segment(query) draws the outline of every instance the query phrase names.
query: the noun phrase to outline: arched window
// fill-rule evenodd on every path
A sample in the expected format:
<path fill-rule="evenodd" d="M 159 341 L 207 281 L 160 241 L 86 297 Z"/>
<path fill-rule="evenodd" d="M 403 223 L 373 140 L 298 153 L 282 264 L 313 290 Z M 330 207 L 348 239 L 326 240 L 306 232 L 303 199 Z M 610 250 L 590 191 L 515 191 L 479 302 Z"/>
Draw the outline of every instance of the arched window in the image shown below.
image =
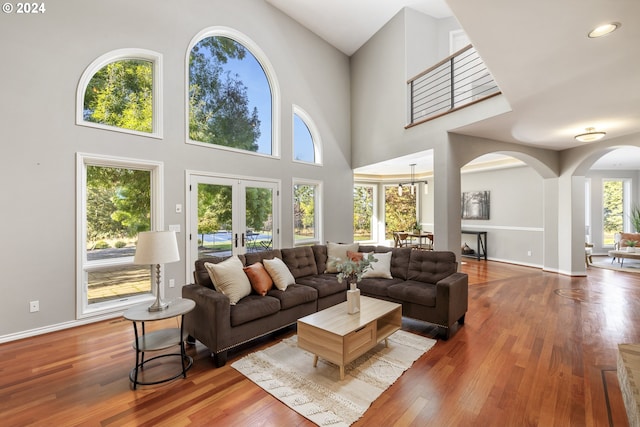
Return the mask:
<path fill-rule="evenodd" d="M 204 30 L 194 38 L 189 48 L 187 59 L 188 84 L 187 93 L 187 105 L 188 117 L 187 142 L 192 143 L 272 156 L 278 156 L 278 152 L 275 122 L 278 123 L 277 95 L 278 87 L 273 70 L 258 46 L 245 36 L 231 29 L 223 27 L 215 27 Z"/>
<path fill-rule="evenodd" d="M 322 164 L 322 153 L 319 133 L 314 123 L 306 112 L 298 106 L 293 105 L 293 147 L 294 153 L 293 160 L 297 161 L 318 164 Z"/>
<path fill-rule="evenodd" d="M 140 49 L 120 49 L 108 53 L 98 58 L 89 65 L 81 77 L 77 94 L 76 124 L 81 125 L 153 137 L 162 138 L 162 74 L 162 56 L 156 52 Z"/>

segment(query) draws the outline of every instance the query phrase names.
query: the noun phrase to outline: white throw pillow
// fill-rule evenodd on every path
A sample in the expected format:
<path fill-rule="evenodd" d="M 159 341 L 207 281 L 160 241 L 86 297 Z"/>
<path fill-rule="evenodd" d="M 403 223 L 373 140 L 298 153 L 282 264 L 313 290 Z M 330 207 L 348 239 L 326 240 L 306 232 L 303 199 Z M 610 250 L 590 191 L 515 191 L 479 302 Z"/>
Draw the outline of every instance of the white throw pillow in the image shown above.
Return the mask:
<path fill-rule="evenodd" d="M 391 264 L 391 260 L 392 252 L 387 252 L 385 253 L 373 253 L 373 255 L 378 261 L 371 263 L 371 267 L 362 275 L 362 278 L 386 278 L 391 279 L 392 277 L 390 270 Z"/>
<path fill-rule="evenodd" d="M 326 268 L 326 273 L 338 273 L 337 266 L 338 264 L 347 260 L 347 252 L 357 252 L 359 248 L 359 243 L 345 244 L 327 242 L 327 254 L 328 256 Z"/>
<path fill-rule="evenodd" d="M 204 263 L 207 270 L 216 290 L 227 296 L 230 300 L 231 305 L 235 305 L 238 301 L 251 293 L 252 288 L 249 280 L 243 269 L 242 261 L 237 256 L 233 256 L 217 264 L 211 263 Z"/>
<path fill-rule="evenodd" d="M 276 287 L 280 290 L 284 291 L 290 285 L 295 284 L 295 279 L 286 265 L 280 258 L 275 258 L 270 260 L 264 259 L 263 262 L 265 268 L 273 280 Z"/>

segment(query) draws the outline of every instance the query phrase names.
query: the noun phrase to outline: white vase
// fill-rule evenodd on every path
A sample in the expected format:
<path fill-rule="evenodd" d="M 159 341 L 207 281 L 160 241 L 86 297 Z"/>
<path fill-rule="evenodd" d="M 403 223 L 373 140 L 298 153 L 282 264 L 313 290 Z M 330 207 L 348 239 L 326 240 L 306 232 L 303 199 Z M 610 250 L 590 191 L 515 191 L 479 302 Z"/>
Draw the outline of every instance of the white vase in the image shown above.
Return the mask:
<path fill-rule="evenodd" d="M 635 247 L 627 246 L 627 252 L 635 252 Z"/>
<path fill-rule="evenodd" d="M 348 314 L 357 314 L 360 310 L 360 290 L 357 288 L 355 283 L 351 283 L 350 288 L 347 292 L 347 310 Z"/>

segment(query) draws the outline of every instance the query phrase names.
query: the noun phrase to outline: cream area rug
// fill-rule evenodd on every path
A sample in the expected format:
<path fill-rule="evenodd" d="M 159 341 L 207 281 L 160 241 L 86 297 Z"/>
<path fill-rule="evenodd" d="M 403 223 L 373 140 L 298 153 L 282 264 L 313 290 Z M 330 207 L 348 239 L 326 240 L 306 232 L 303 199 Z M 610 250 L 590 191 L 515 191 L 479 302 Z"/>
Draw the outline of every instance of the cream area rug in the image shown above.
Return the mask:
<path fill-rule="evenodd" d="M 303 416 L 320 426 L 348 426 L 360 418 L 377 397 L 391 385 L 423 354 L 433 347 L 436 340 L 399 330 L 388 338 L 389 347 L 385 348 L 383 341 L 367 353 L 345 367 L 345 378 L 340 380 L 339 367 L 320 358 L 317 367 L 313 368 L 314 355 L 297 347 L 297 336 L 287 338 L 267 349 L 250 354 L 230 365 L 269 393 Z"/>
<path fill-rule="evenodd" d="M 628 259 L 624 259 L 622 265 L 616 260 L 612 260 L 612 257 L 592 256 L 593 262 L 591 266 L 598 268 L 620 271 L 636 273 L 640 273 L 640 260 Z"/>

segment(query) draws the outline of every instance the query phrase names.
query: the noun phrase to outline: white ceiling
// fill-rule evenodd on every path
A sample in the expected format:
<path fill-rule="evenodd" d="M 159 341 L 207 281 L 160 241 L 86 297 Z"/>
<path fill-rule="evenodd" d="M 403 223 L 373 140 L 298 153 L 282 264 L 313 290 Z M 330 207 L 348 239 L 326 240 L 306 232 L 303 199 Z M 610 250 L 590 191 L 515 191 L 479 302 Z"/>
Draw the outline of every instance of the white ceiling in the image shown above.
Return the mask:
<path fill-rule="evenodd" d="M 635 134 L 640 138 L 640 8 L 639 0 L 600 1 L 596 0 L 539 0 L 527 2 L 508 0 L 469 1 L 465 0 L 387 0 L 266 0 L 345 53 L 351 55 L 403 7 L 410 7 L 437 18 L 454 15 L 487 65 L 512 108 L 511 112 L 451 131 L 462 134 L 556 150 L 566 149 L 580 144 L 572 138 L 589 126 L 607 132 L 606 139 Z M 600 39 L 589 39 L 586 33 L 597 25 L 611 21 L 623 23 L 619 30 Z M 633 167 L 640 169 L 640 154 L 622 158 L 627 164 L 634 159 Z M 409 168 L 404 158 L 399 167 Z"/>

